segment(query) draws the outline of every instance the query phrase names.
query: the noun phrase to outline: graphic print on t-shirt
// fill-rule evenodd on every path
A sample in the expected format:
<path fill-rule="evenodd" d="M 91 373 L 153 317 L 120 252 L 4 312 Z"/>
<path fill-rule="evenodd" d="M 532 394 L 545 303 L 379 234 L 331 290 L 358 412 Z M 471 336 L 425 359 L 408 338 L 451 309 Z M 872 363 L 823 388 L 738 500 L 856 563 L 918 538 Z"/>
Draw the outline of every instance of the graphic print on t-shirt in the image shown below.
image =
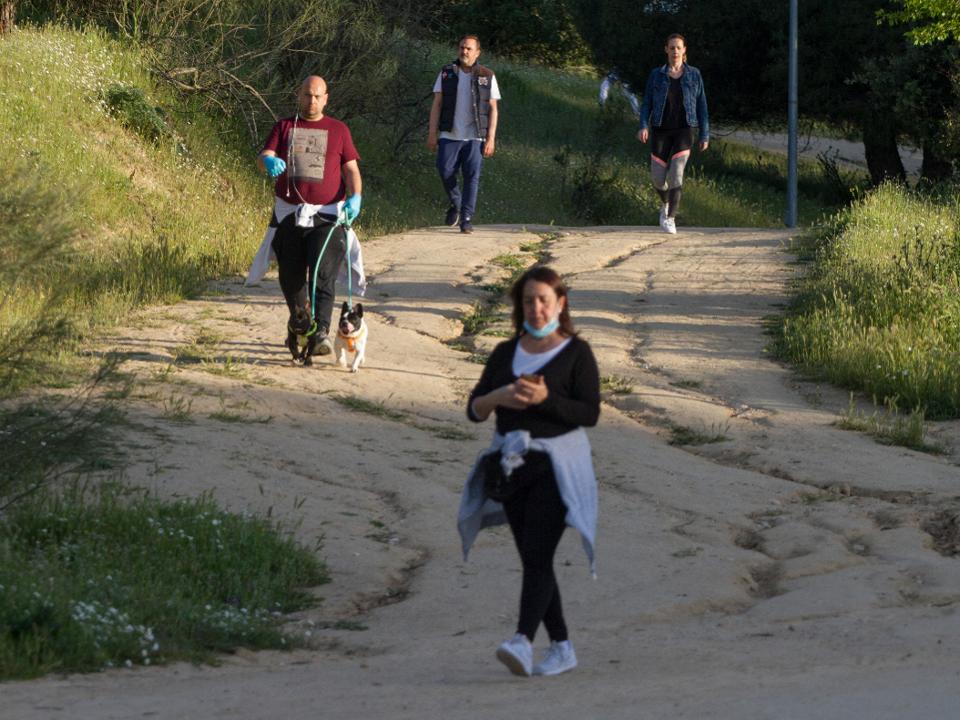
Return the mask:
<path fill-rule="evenodd" d="M 328 131 L 324 129 L 297 128 L 291 135 L 293 166 L 293 177 L 316 182 L 321 182 L 324 177 L 324 169 L 328 144 Z"/>

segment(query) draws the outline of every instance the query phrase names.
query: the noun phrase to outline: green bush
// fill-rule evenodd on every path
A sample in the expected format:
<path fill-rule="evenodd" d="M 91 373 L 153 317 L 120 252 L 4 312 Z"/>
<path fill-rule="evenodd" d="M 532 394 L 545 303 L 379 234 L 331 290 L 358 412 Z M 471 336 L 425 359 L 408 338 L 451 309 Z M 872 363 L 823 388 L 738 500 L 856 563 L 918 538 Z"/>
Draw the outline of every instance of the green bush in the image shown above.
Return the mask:
<path fill-rule="evenodd" d="M 149 140 L 155 142 L 170 134 L 164 114 L 161 108 L 154 106 L 149 103 L 143 90 L 139 88 L 120 84 L 115 84 L 107 88 L 105 95 L 105 103 L 111 111 L 121 122 Z"/>

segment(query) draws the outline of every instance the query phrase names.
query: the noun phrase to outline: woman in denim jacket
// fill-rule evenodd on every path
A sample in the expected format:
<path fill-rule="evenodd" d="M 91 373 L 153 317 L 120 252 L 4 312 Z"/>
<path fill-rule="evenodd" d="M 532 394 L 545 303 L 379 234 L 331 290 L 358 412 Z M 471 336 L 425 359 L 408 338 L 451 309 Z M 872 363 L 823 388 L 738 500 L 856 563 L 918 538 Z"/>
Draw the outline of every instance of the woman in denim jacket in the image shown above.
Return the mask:
<path fill-rule="evenodd" d="M 665 49 L 668 63 L 651 71 L 647 81 L 640 113 L 640 129 L 636 137 L 644 143 L 651 139 L 651 174 L 654 185 L 661 199 L 660 227 L 671 235 L 676 233 L 675 215 L 680 199 L 684 168 L 693 146 L 693 128 L 699 128 L 699 149 L 706 150 L 709 144 L 709 122 L 706 99 L 701 75 L 698 69 L 686 64 L 686 48 L 683 36 L 674 33 L 667 38 Z"/>

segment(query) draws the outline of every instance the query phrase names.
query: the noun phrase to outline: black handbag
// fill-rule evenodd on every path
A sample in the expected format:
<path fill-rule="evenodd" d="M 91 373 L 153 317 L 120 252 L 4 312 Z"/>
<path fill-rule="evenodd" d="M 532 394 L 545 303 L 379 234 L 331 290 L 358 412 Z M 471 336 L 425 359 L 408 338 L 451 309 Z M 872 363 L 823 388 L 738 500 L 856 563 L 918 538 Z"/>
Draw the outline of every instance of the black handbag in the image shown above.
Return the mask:
<path fill-rule="evenodd" d="M 481 467 L 484 477 L 484 491 L 487 497 L 499 502 L 510 500 L 518 491 L 543 477 L 552 477 L 552 463 L 549 455 L 540 451 L 529 451 L 523 455 L 524 462 L 508 476 L 504 472 L 501 464 L 502 452 L 494 451 L 483 456 L 481 460 Z"/>
<path fill-rule="evenodd" d="M 484 493 L 490 499 L 500 502 L 507 500 L 514 495 L 517 489 L 516 472 L 508 476 L 504 473 L 501 463 L 502 452 L 494 451 L 483 456 L 481 460 L 481 467 L 483 474 Z"/>

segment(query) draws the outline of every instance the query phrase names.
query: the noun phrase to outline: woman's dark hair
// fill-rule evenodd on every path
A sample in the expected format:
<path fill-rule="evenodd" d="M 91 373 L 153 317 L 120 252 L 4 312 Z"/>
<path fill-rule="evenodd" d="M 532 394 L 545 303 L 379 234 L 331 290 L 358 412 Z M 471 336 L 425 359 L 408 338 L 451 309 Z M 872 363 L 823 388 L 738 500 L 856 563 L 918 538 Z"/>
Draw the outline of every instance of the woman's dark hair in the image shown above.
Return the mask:
<path fill-rule="evenodd" d="M 553 289 L 558 298 L 567 298 L 559 317 L 559 332 L 563 335 L 569 337 L 577 334 L 569 313 L 569 300 L 567 287 L 558 273 L 548 266 L 542 265 L 534 265 L 522 274 L 511 288 L 510 295 L 513 304 L 512 315 L 513 324 L 516 336 L 522 335 L 526 332 L 523 327 L 524 318 L 523 309 L 523 290 L 527 282 L 531 280 L 547 284 Z"/>

